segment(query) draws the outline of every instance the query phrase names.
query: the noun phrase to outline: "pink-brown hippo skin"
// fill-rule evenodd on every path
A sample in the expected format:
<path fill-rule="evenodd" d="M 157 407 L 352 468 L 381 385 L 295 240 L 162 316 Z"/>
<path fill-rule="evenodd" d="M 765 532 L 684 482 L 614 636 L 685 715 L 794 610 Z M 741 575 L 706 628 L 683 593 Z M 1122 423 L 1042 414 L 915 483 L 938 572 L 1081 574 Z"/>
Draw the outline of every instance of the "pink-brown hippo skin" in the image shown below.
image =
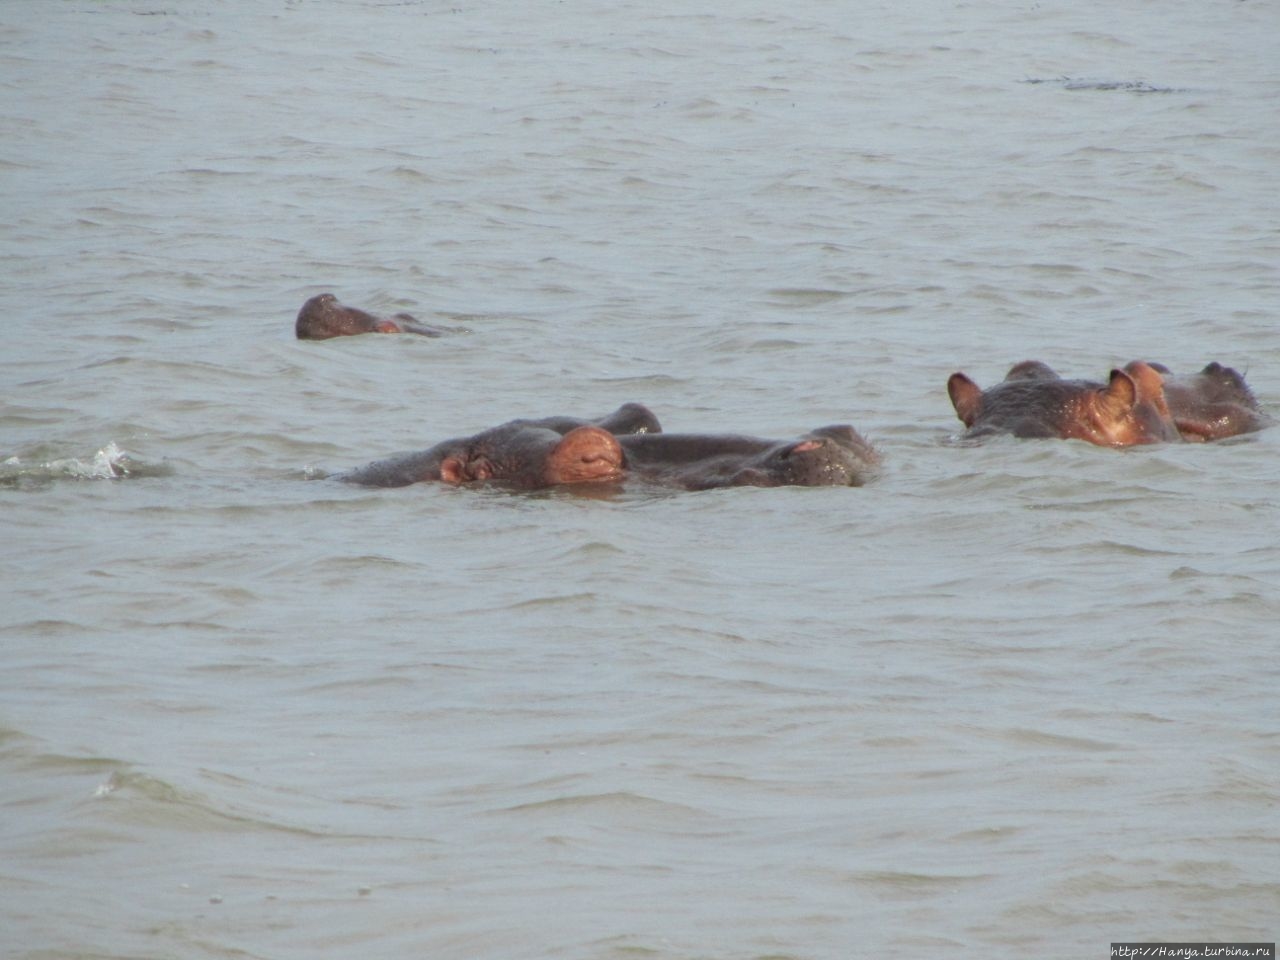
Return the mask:
<path fill-rule="evenodd" d="M 642 434 L 618 437 L 624 453 L 627 476 L 650 482 L 694 491 L 731 486 L 860 486 L 872 476 L 881 459 L 873 448 L 849 425 L 835 425 L 816 429 L 795 440 L 778 440 L 730 434 Z"/>
<path fill-rule="evenodd" d="M 1215 440 L 1263 429 L 1274 421 L 1260 409 L 1256 399 L 1240 373 L 1215 361 L 1208 364 L 1198 373 L 1189 377 L 1177 377 L 1161 364 L 1150 365 L 1163 375 L 1166 401 L 1177 428 L 1184 439 L 1193 442 Z"/>
<path fill-rule="evenodd" d="M 565 484 L 614 481 L 623 477 L 623 455 L 616 436 L 596 426 L 580 426 L 562 434 L 549 428 L 510 423 L 468 437 L 449 439 L 425 451 L 380 460 L 336 477 L 342 481 L 371 486 L 396 487 L 427 481 L 438 481 L 453 485 L 481 482 L 494 482 L 529 491 Z"/>
<path fill-rule="evenodd" d="M 379 317 L 357 308 L 344 306 L 329 292 L 308 299 L 297 315 L 295 330 L 298 339 L 322 340 L 343 336 L 350 336 L 368 333 L 409 333 L 430 337 L 442 336 L 444 331 L 422 325 L 406 312 L 387 318 Z"/>
<path fill-rule="evenodd" d="M 967 428 L 966 437 L 977 438 L 1005 432 L 1021 438 L 1055 438 L 1084 440 L 1098 445 L 1120 447 L 1182 439 L 1166 404 L 1160 372 L 1147 364 L 1136 360 L 1124 370 L 1112 369 L 1108 384 L 1083 380 L 1063 380 L 1048 366 L 1037 361 L 1025 361 L 1014 366 L 1002 382 L 984 391 L 963 373 L 954 373 L 947 382 L 948 391 L 957 415 Z"/>
<path fill-rule="evenodd" d="M 493 481 L 524 489 L 536 489 L 566 483 L 616 480 L 622 476 L 623 455 L 614 434 L 661 433 L 661 426 L 656 416 L 641 403 L 627 403 L 612 412 L 594 420 L 564 416 L 514 420 L 472 436 L 446 440 L 425 451 L 387 458 L 338 476 L 340 480 L 372 486 L 402 486 L 423 481 L 440 481 L 455 485 L 474 482 Z"/>

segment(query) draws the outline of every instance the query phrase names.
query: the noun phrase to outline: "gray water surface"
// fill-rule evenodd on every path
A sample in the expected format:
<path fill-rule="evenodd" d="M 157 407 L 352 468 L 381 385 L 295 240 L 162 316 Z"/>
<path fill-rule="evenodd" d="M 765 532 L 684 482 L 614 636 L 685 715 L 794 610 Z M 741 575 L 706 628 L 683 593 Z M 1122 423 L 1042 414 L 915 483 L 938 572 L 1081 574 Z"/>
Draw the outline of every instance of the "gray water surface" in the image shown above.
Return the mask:
<path fill-rule="evenodd" d="M 0 532 L 0 953 L 22 959 L 635 958 L 1104 957 L 1112 940 L 1275 940 L 1280 906 L 1280 724 L 1275 699 L 1280 610 L 1279 430 L 1225 442 L 1113 451 L 1071 442 L 960 443 L 944 382 L 957 369 L 987 386 L 1029 356 L 1086 378 L 1140 356 L 1191 373 L 1213 358 L 1245 371 L 1265 407 L 1280 411 L 1280 20 L 1273 2 L 1051 3 L 624 3 L 7 1 L 0 8 L 0 127 Z M 323 479 L 329 473 L 521 416 L 599 415 L 630 399 L 650 405 L 670 430 L 727 430 L 783 437 L 850 421 L 882 450 L 884 475 L 865 488 L 510 492 L 428 486 L 372 491 Z M 350 304 L 467 329 L 456 336 L 294 341 L 292 319 L 304 299 L 328 289 Z"/>

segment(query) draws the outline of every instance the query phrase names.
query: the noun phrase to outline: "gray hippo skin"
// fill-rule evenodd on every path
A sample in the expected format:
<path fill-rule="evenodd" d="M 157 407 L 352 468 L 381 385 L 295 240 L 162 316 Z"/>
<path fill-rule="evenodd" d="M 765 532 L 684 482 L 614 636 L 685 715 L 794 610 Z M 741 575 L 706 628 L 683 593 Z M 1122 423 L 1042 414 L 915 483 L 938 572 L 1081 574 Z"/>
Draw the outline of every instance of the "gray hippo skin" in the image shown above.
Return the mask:
<path fill-rule="evenodd" d="M 628 477 L 689 490 L 702 490 L 733 486 L 859 486 L 870 478 L 881 459 L 872 447 L 849 425 L 820 427 L 795 440 L 779 440 L 731 434 L 638 434 L 618 438 L 625 455 L 625 467 Z"/>
<path fill-rule="evenodd" d="M 616 435 L 658 433 L 662 432 L 661 424 L 651 410 L 642 404 L 631 402 L 624 404 L 613 412 L 597 419 L 584 419 L 566 416 L 559 416 L 537 419 L 510 421 L 513 423 L 547 428 L 563 434 L 580 426 L 589 425 L 597 426 Z"/>
<path fill-rule="evenodd" d="M 424 451 L 395 456 L 337 476 L 338 480 L 372 486 L 395 487 L 426 481 L 438 481 L 455 485 L 474 482 L 493 481 L 524 489 L 537 489 L 568 483 L 611 481 L 623 476 L 623 453 L 614 434 L 624 432 L 658 432 L 662 429 L 655 415 L 641 404 L 629 403 L 594 421 L 570 417 L 514 420 L 474 435 L 446 440 Z"/>
<path fill-rule="evenodd" d="M 471 436 L 447 440 L 425 451 L 388 458 L 338 476 L 337 480 L 371 486 L 396 487 L 427 481 L 439 481 L 453 485 L 487 481 L 500 482 L 521 489 L 540 489 L 561 484 L 618 480 L 623 476 L 623 455 L 614 435 L 596 426 L 582 426 L 562 434 L 551 429 L 511 423 Z"/>
<path fill-rule="evenodd" d="M 1163 376 L 1165 396 L 1170 413 L 1182 437 L 1187 441 L 1198 442 L 1220 439 L 1263 429 L 1274 421 L 1262 411 L 1241 373 L 1215 361 L 1208 364 L 1198 373 L 1189 377 L 1177 377 L 1161 364 L 1151 364 Z"/>
<path fill-rule="evenodd" d="M 1048 366 L 1038 361 L 1025 361 L 1012 367 L 1003 381 L 984 391 L 963 373 L 954 373 L 948 380 L 948 391 L 957 415 L 967 428 L 965 436 L 975 438 L 1004 433 L 1023 438 L 1081 439 L 1098 445 L 1119 447 L 1182 439 L 1165 401 L 1162 377 L 1155 368 L 1138 360 L 1131 363 L 1123 370 L 1112 370 L 1108 382 L 1062 379 Z"/>
<path fill-rule="evenodd" d="M 319 340 L 370 333 L 408 333 L 431 337 L 443 336 L 444 331 L 422 325 L 406 312 L 389 318 L 379 317 L 357 308 L 344 306 L 330 293 L 324 293 L 307 300 L 298 313 L 295 325 L 295 332 L 298 339 Z"/>

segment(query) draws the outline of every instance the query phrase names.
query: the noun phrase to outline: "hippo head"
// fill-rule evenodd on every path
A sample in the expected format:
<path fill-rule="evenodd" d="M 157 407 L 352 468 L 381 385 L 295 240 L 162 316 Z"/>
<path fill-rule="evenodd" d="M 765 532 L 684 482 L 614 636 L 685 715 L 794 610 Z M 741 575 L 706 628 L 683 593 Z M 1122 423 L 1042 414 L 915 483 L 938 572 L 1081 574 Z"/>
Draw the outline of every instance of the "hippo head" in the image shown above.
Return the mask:
<path fill-rule="evenodd" d="M 850 425 L 837 425 L 817 429 L 797 440 L 778 444 L 758 455 L 729 478 L 728 485 L 737 486 L 862 486 L 874 466 L 879 463 L 879 455 Z"/>
<path fill-rule="evenodd" d="M 295 332 L 298 339 L 318 340 L 376 332 L 387 333 L 400 332 L 400 325 L 393 321 L 382 319 L 359 309 L 343 306 L 332 293 L 324 293 L 311 298 L 303 305 L 298 314 L 295 326 Z"/>
<path fill-rule="evenodd" d="M 984 391 L 965 374 L 957 372 L 949 378 L 947 386 L 949 395 L 958 416 L 966 427 L 973 428 L 983 411 Z M 1060 381 L 1060 377 L 1053 369 L 1043 362 L 1034 360 L 1026 360 L 1013 365 L 1006 374 L 1003 383 L 1026 381 Z"/>
<path fill-rule="evenodd" d="M 1085 435 L 1080 438 L 1107 445 L 1122 446 L 1181 440 L 1180 435 L 1170 413 L 1163 387 L 1163 377 L 1153 366 L 1141 361 L 1132 361 L 1122 370 L 1112 370 L 1109 383 L 1092 404 L 1087 401 L 1081 406 L 1094 412 L 1094 426 L 1101 441 Z"/>
<path fill-rule="evenodd" d="M 1208 402 L 1228 402 L 1256 408 L 1257 403 L 1252 392 L 1245 382 L 1244 377 L 1233 368 L 1223 366 L 1215 361 L 1206 365 L 1193 379 L 1193 383 Z"/>
<path fill-rule="evenodd" d="M 985 392 L 963 373 L 955 373 L 948 380 L 947 388 L 957 415 L 973 436 L 1002 432 L 1025 438 L 1050 437 L 1080 439 L 1103 446 L 1124 446 L 1180 439 L 1164 398 L 1161 376 L 1151 365 L 1134 361 L 1124 370 L 1112 370 L 1107 384 L 1061 379 L 1046 365 L 1031 360 L 1014 366 L 1005 380 Z"/>
<path fill-rule="evenodd" d="M 619 480 L 623 474 L 623 454 L 616 437 L 599 427 L 581 426 L 562 435 L 553 430 L 516 424 L 497 428 L 468 439 L 441 458 L 439 468 L 440 480 L 455 485 L 471 482 L 495 481 L 526 489 L 536 489 L 563 484 Z"/>
<path fill-rule="evenodd" d="M 1018 363 L 1011 367 L 1005 377 L 1005 381 L 1018 380 L 1049 380 L 1060 379 L 1058 374 L 1050 367 L 1041 361 L 1027 360 Z"/>
<path fill-rule="evenodd" d="M 1208 364 L 1197 374 L 1186 378 L 1175 377 L 1165 368 L 1157 364 L 1151 365 L 1165 375 L 1164 390 L 1170 412 L 1183 438 L 1190 441 L 1214 440 L 1258 430 L 1270 424 L 1270 418 L 1261 411 L 1256 399 L 1240 373 L 1215 361 Z"/>

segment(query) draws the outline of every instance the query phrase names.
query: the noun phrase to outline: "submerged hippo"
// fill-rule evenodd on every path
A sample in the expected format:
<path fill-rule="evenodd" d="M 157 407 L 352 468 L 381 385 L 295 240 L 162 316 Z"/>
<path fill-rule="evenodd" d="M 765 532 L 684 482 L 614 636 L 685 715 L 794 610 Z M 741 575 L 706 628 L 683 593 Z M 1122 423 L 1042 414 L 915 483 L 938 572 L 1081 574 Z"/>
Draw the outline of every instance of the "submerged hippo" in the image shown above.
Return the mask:
<path fill-rule="evenodd" d="M 960 420 L 967 426 L 966 437 L 977 437 L 1006 432 L 1018 437 L 1080 439 L 1099 445 L 1118 447 L 1182 439 L 1166 402 L 1161 375 L 1153 366 L 1137 360 L 1122 370 L 1112 370 L 1108 384 L 1084 380 L 1063 380 L 1048 366 L 1037 361 L 1025 361 L 1012 367 L 1002 382 L 984 391 L 962 373 L 954 373 L 947 382 L 948 392 Z"/>
<path fill-rule="evenodd" d="M 623 436 L 618 439 L 624 452 L 627 476 L 695 491 L 730 486 L 861 486 L 879 463 L 878 453 L 849 425 L 820 427 L 795 440 L 777 440 L 738 435 L 668 434 Z"/>
<path fill-rule="evenodd" d="M 1254 395 L 1236 369 L 1223 366 L 1215 361 L 1208 364 L 1198 373 L 1189 377 L 1176 377 L 1162 364 L 1151 364 L 1163 377 L 1163 388 L 1169 411 L 1183 439 L 1194 442 L 1214 440 L 1259 430 L 1271 424 L 1271 418 L 1261 411 Z"/>
<path fill-rule="evenodd" d="M 374 486 L 403 486 L 422 481 L 440 481 L 453 485 L 491 480 L 526 490 L 563 484 L 614 481 L 629 478 L 692 490 L 731 486 L 801 486 L 862 485 L 879 462 L 878 453 L 848 424 L 818 428 L 797 439 L 784 441 L 739 435 L 663 434 L 656 417 L 644 406 L 632 403 L 592 422 L 572 417 L 514 420 L 471 436 L 447 440 L 427 450 L 385 459 L 336 477 L 340 480 Z"/>
<path fill-rule="evenodd" d="M 511 423 L 550 429 L 562 434 L 585 425 L 596 426 L 616 435 L 643 434 L 653 434 L 662 432 L 661 424 L 649 408 L 640 403 L 630 402 L 624 404 L 611 413 L 596 419 L 584 419 L 566 416 L 559 416 L 530 420 L 515 420 Z"/>
<path fill-rule="evenodd" d="M 446 440 L 425 451 L 388 458 L 337 476 L 339 480 L 374 486 L 397 487 L 423 481 L 440 481 L 455 485 L 472 482 L 493 481 L 524 489 L 538 489 L 562 484 L 618 480 L 623 476 L 624 455 L 615 434 L 658 433 L 662 429 L 655 415 L 641 404 L 629 403 L 594 421 L 570 417 L 514 420 L 474 435 Z"/>
<path fill-rule="evenodd" d="M 512 422 L 468 437 L 449 439 L 425 451 L 382 460 L 338 476 L 339 480 L 372 486 L 395 487 L 426 481 L 440 481 L 453 485 L 494 480 L 522 489 L 539 489 L 563 484 L 617 480 L 623 476 L 623 454 L 614 434 L 595 426 L 580 426 L 563 434 L 551 429 Z"/>
<path fill-rule="evenodd" d="M 444 331 L 419 324 L 412 315 L 401 313 L 389 318 L 379 317 L 357 308 L 344 306 L 329 292 L 308 299 L 297 315 L 295 330 L 298 339 L 322 340 L 342 336 L 349 336 L 367 333 L 409 333 L 430 337 L 442 336 Z"/>

